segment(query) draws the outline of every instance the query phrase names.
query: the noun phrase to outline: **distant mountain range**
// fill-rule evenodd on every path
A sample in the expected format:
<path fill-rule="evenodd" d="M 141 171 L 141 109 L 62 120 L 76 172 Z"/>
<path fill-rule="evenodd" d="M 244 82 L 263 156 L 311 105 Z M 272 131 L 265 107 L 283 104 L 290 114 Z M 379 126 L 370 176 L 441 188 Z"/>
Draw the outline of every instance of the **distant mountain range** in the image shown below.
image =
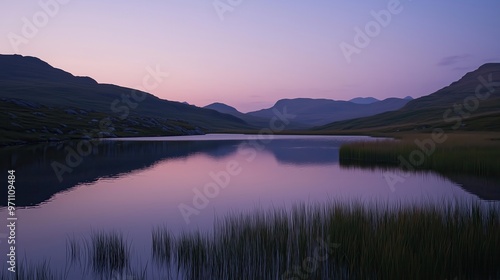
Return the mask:
<path fill-rule="evenodd" d="M 448 130 L 475 131 L 500 131 L 500 63 L 489 63 L 483 65 L 476 70 L 468 73 L 459 80 L 429 95 L 418 98 L 409 102 L 401 109 L 372 116 L 336 122 L 316 128 L 316 132 L 349 131 L 357 130 L 386 132 L 403 131 L 429 131 L 435 128 L 442 128 Z"/>
<path fill-rule="evenodd" d="M 154 136 L 233 132 L 254 132 L 269 126 L 269 122 L 275 115 L 276 110 L 297 116 L 286 126 L 287 130 L 299 129 L 303 132 L 313 128 L 313 133 L 335 133 L 341 131 L 385 131 L 418 130 L 431 128 L 456 126 L 465 130 L 500 130 L 500 99 L 497 91 L 487 99 L 478 103 L 473 112 L 463 112 L 459 124 L 460 111 L 452 106 L 467 108 L 476 106 L 475 100 L 470 98 L 481 83 L 478 78 L 500 80 L 500 63 L 485 64 L 477 70 L 466 75 L 458 81 L 432 94 L 414 100 L 410 97 L 379 100 L 372 97 L 360 97 L 345 101 L 326 99 L 296 98 L 279 100 L 270 108 L 247 113 L 243 113 L 223 103 L 214 103 L 202 108 L 185 103 L 164 100 L 145 92 L 109 84 L 100 84 L 89 77 L 78 77 L 56 68 L 37 58 L 17 55 L 0 55 L 0 144 L 8 144 L 38 141 L 51 141 L 98 137 Z M 145 98 L 139 101 L 132 98 L 132 93 Z M 453 112 L 443 116 L 451 107 Z"/>
<path fill-rule="evenodd" d="M 381 101 L 380 100 L 372 97 L 359 97 L 351 99 L 348 101 L 354 103 L 359 104 L 369 104 L 377 102 Z"/>
<path fill-rule="evenodd" d="M 336 121 L 356 118 L 399 109 L 412 99 L 410 96 L 403 99 L 397 98 L 390 98 L 380 101 L 374 98 L 369 97 L 367 98 L 356 98 L 349 101 L 339 101 L 328 99 L 312 99 L 308 98 L 282 99 L 276 102 L 274 106 L 270 108 L 247 113 L 245 114 L 230 106 L 222 103 L 214 103 L 204 107 L 235 116 L 253 124 L 264 122 L 265 123 L 275 115 L 275 110 L 282 111 L 286 110 L 287 113 L 295 115 L 292 123 L 288 125 L 288 129 L 297 128 L 306 128 L 325 124 Z"/>
<path fill-rule="evenodd" d="M 381 101 L 380 100 L 372 97 L 358 97 L 350 100 L 348 101 L 350 102 L 358 104 L 369 104 L 377 102 Z M 410 96 L 408 96 L 403 99 L 407 100 L 412 100 L 414 99 Z"/>
<path fill-rule="evenodd" d="M 383 112 L 391 111 L 399 109 L 409 102 L 407 99 L 391 98 L 367 104 L 359 104 L 347 101 L 337 101 L 329 99 L 320 99 L 299 98 L 295 99 L 285 99 L 279 100 L 272 108 L 246 113 L 249 115 L 264 118 L 270 118 L 274 115 L 273 111 L 276 110 L 282 111 L 286 109 L 287 113 L 296 115 L 295 122 L 306 127 L 316 126 L 326 124 L 331 122 L 356 118 L 373 115 Z"/>
<path fill-rule="evenodd" d="M 261 117 L 243 113 L 239 111 L 235 108 L 230 106 L 223 103 L 218 102 L 207 105 L 203 108 L 215 110 L 221 113 L 228 114 L 239 118 L 243 120 L 248 123 L 260 128 L 268 127 L 269 125 L 270 118 L 266 117 Z M 288 128 L 297 128 L 297 126 L 294 122 L 293 124 L 288 124 Z M 298 127 L 303 127 L 302 125 Z"/>

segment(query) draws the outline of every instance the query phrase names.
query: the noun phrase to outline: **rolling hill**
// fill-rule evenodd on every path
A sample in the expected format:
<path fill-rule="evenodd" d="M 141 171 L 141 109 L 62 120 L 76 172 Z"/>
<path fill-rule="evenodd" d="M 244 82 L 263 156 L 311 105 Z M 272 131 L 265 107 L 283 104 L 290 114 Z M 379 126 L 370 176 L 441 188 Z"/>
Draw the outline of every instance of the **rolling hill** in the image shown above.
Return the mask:
<path fill-rule="evenodd" d="M 0 55 L 0 107 L 1 113 L 0 130 L 2 134 L 2 141 L 26 141 L 74 138 L 80 138 L 85 130 L 95 129 L 101 120 L 109 118 L 113 124 L 112 131 L 108 131 L 108 136 L 163 135 L 197 134 L 235 129 L 252 129 L 253 127 L 235 116 L 178 102 L 164 100 L 145 92 L 109 84 L 100 84 L 88 77 L 76 77 L 69 73 L 51 66 L 38 58 L 15 55 Z"/>
<path fill-rule="evenodd" d="M 500 131 L 500 63 L 489 63 L 483 65 L 476 70 L 468 73 L 459 80 L 429 95 L 412 100 L 399 110 L 384 113 L 373 116 L 343 121 L 335 122 L 312 129 L 317 132 L 338 131 L 377 131 L 384 132 L 407 131 L 417 131 L 428 130 L 439 127 L 447 130 L 478 131 Z"/>
<path fill-rule="evenodd" d="M 215 110 L 219 112 L 233 115 L 238 116 L 243 116 L 246 114 L 242 113 L 235 108 L 231 106 L 218 102 L 214 102 L 216 103 L 213 103 L 203 107 L 203 108 Z"/>
<path fill-rule="evenodd" d="M 247 123 L 259 128 L 265 128 L 269 126 L 270 118 L 264 118 L 243 113 L 239 111 L 235 108 L 223 103 L 217 102 L 208 105 L 202 108 L 211 109 L 217 111 L 221 113 L 232 115 L 238 118 L 243 120 Z M 296 127 L 295 123 L 294 124 L 288 125 L 288 129 Z"/>

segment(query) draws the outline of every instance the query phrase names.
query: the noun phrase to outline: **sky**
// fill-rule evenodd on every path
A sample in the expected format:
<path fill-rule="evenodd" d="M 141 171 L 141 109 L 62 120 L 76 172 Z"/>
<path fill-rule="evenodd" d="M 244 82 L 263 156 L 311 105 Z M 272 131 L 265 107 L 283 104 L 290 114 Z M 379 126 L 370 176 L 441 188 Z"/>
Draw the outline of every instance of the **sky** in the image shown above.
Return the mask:
<path fill-rule="evenodd" d="M 216 102 L 223 102 L 245 112 L 271 107 L 278 99 L 303 97 L 342 100 L 369 96 L 379 98 L 412 96 L 417 97 L 429 94 L 447 85 L 487 62 L 500 62 L 500 15 L 500 0 L 469 1 L 391 0 L 357 1 L 335 0 L 148 0 L 144 1 L 90 0 L 47 0 L 33 1 L 1 0 L 0 5 L 0 53 L 36 56 L 54 66 L 78 76 L 89 76 L 100 82 L 141 89 L 144 77 L 148 75 L 148 69 L 157 69 L 170 75 L 149 92 L 161 98 L 203 106 Z"/>

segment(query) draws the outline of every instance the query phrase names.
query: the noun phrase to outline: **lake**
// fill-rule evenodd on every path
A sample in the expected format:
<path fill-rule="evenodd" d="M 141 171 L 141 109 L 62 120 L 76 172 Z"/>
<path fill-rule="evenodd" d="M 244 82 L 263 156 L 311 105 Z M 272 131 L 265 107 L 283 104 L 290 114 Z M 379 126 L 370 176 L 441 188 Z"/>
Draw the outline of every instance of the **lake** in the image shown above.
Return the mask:
<path fill-rule="evenodd" d="M 215 219 L 235 213 L 250 212 L 257 209 L 289 208 L 298 203 L 312 204 L 355 200 L 365 203 L 401 204 L 467 200 L 487 205 L 498 204 L 498 185 L 489 186 L 486 190 L 481 188 L 481 178 L 444 177 L 432 172 L 406 173 L 375 168 L 358 168 L 339 164 L 338 150 L 342 144 L 354 141 L 378 141 L 374 138 L 359 136 L 283 136 L 220 135 L 214 134 L 199 136 L 114 139 L 104 140 L 94 145 L 80 141 L 5 148 L 0 151 L 2 171 L 14 169 L 16 174 L 17 256 L 33 264 L 46 261 L 57 270 L 66 270 L 67 238 L 87 238 L 94 231 L 120 231 L 130 243 L 135 262 L 141 265 L 151 264 L 151 231 L 158 226 L 168 227 L 174 234 L 193 230 L 211 231 Z M 388 182 L 388 174 L 400 176 L 405 180 L 394 185 Z M 0 216 L 5 222 L 7 217 L 6 200 L 2 199 Z M 7 252 L 6 239 L 1 239 L 0 252 Z M 81 273 L 70 269 L 69 275 Z"/>

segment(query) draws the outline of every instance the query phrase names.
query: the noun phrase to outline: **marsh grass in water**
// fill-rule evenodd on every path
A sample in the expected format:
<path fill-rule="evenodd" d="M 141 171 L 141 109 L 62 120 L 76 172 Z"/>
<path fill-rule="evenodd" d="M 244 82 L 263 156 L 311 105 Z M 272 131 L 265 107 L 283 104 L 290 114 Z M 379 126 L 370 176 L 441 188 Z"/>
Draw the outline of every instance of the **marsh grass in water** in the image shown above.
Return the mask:
<path fill-rule="evenodd" d="M 0 280 L 54 280 L 67 279 L 67 276 L 61 273 L 55 272 L 48 261 L 44 261 L 36 265 L 28 264 L 28 261 L 21 261 L 18 265 L 17 269 L 15 273 L 9 272 L 7 270 L 4 266 L 0 275 Z"/>
<path fill-rule="evenodd" d="M 118 232 L 104 232 L 98 231 L 92 233 L 89 238 L 80 239 L 73 236 L 67 239 L 66 248 L 66 257 L 71 269 L 75 269 L 83 275 L 89 276 L 92 275 L 93 279 L 121 279 L 119 275 L 132 275 L 131 262 L 131 245 L 124 237 L 122 233 Z M 134 279 L 146 279 L 138 276 Z M 135 275 L 140 275 L 143 273 L 135 273 Z"/>
<path fill-rule="evenodd" d="M 182 234 L 175 239 L 170 255 L 178 264 L 178 271 L 189 279 L 417 279 L 465 279 L 481 277 L 500 278 L 500 210 L 497 205 L 484 210 L 479 204 L 451 202 L 442 206 L 430 204 L 408 207 L 391 207 L 383 205 L 364 206 L 360 203 L 338 203 L 327 205 L 297 206 L 290 211 L 276 210 L 228 217 L 217 222 L 212 234 L 193 233 Z"/>
<path fill-rule="evenodd" d="M 500 142 L 494 140 L 498 134 L 493 133 L 487 134 L 483 133 L 469 134 L 450 134 L 446 135 L 447 139 L 443 144 L 435 143 L 435 149 L 432 150 L 428 144 L 426 150 L 430 151 L 435 150 L 429 155 L 415 144 L 415 140 L 423 141 L 431 139 L 431 134 L 404 135 L 401 140 L 388 140 L 369 142 L 361 142 L 345 144 L 341 147 L 339 152 L 340 164 L 344 166 L 351 166 L 355 165 L 368 166 L 403 166 L 404 169 L 409 170 L 408 166 L 402 165 L 400 157 L 404 158 L 411 166 L 414 170 L 432 170 L 444 174 L 466 174 L 478 176 L 500 176 Z M 421 164 L 413 164 L 409 156 L 416 151 L 419 151 L 426 156 Z M 414 158 L 413 162 L 419 163 L 420 159 L 414 154 Z"/>
<path fill-rule="evenodd" d="M 111 232 L 110 233 L 104 232 L 96 232 L 91 235 L 89 253 L 92 269 L 95 272 L 100 275 L 111 274 L 126 270 L 130 264 L 130 249 L 129 245 L 121 233 Z"/>
<path fill-rule="evenodd" d="M 83 246 L 76 241 L 68 242 L 68 261 L 79 259 L 88 262 L 85 266 L 91 268 L 90 279 L 119 279 L 116 275 L 133 275 L 133 279 L 389 279 L 500 279 L 500 206 L 496 204 L 482 204 L 471 202 L 448 201 L 441 204 L 428 203 L 403 206 L 395 206 L 357 201 L 310 205 L 298 205 L 289 210 L 276 209 L 228 216 L 217 220 L 211 233 L 198 231 L 173 234 L 165 227 L 155 228 L 152 233 L 152 254 L 157 270 L 148 278 L 146 272 L 147 267 L 135 268 L 139 273 L 131 274 L 131 266 L 141 266 L 130 260 L 130 246 L 120 233 L 95 232 L 89 239 L 84 239 Z M 31 266 L 20 269 L 20 278 L 2 274 L 0 279 L 68 279 L 64 274 L 57 275 L 50 271 L 48 262 L 37 267 Z M 76 258 L 77 254 L 87 255 Z"/>
<path fill-rule="evenodd" d="M 69 261 L 70 259 L 70 263 L 77 263 L 77 262 L 81 264 L 81 258 L 80 258 L 82 254 L 81 249 L 80 243 L 74 236 L 66 239 L 66 256 Z"/>
<path fill-rule="evenodd" d="M 152 235 L 152 259 L 156 262 L 157 266 L 163 270 L 167 270 L 167 271 L 171 269 L 173 265 L 173 261 L 172 257 L 173 255 L 174 237 L 170 231 L 165 227 L 158 227 L 153 230 Z"/>

